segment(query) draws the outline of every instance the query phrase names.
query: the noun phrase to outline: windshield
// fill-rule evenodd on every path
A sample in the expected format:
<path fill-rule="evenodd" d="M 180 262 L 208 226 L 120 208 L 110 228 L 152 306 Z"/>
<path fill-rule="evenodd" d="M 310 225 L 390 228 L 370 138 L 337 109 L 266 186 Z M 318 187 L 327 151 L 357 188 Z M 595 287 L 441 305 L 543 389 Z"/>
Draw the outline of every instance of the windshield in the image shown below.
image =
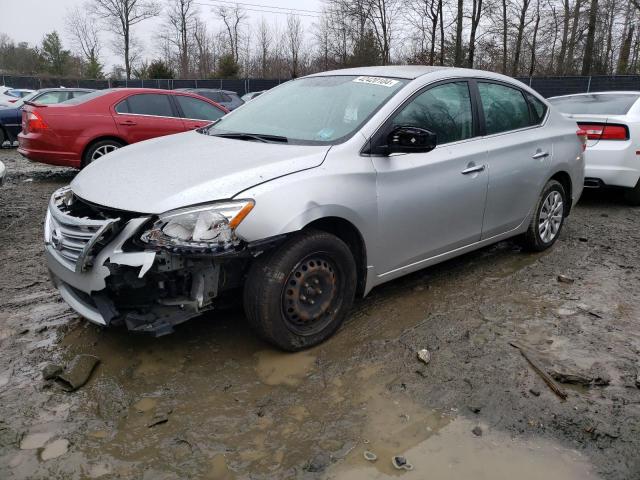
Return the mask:
<path fill-rule="evenodd" d="M 241 133 L 256 136 L 263 136 L 281 137 L 291 143 L 322 144 L 334 144 L 345 140 L 352 135 L 387 101 L 406 84 L 408 80 L 376 77 L 340 76 L 320 76 L 303 78 L 288 82 L 255 98 L 239 109 L 223 117 L 206 131 L 211 135 Z"/>
<path fill-rule="evenodd" d="M 640 98 L 639 94 L 624 94 L 595 94 L 560 97 L 548 99 L 548 101 L 563 113 L 572 114 L 591 114 L 614 115 L 625 115 L 636 101 Z"/>

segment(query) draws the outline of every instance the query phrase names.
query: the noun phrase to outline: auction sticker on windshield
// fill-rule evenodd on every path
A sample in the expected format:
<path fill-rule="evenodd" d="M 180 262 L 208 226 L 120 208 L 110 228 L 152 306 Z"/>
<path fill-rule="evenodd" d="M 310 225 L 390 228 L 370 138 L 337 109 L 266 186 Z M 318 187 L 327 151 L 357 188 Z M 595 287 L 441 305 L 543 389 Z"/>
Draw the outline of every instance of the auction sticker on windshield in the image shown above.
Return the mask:
<path fill-rule="evenodd" d="M 388 87 L 392 87 L 400 81 L 382 77 L 364 76 L 360 76 L 353 80 L 353 82 L 370 84 L 383 86 Z"/>

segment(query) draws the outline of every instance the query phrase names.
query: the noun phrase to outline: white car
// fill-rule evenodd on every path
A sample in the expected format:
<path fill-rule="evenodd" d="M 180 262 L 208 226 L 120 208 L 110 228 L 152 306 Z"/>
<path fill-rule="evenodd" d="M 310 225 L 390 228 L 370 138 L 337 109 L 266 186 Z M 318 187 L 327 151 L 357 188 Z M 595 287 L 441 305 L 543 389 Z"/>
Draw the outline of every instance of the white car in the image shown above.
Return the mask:
<path fill-rule="evenodd" d="M 14 103 L 30 94 L 35 92 L 35 90 L 27 89 L 20 89 L 8 88 L 4 87 L 4 91 L 0 91 L 0 107 L 12 107 Z"/>
<path fill-rule="evenodd" d="M 617 91 L 580 94 L 553 97 L 547 100 L 567 117 L 575 120 L 582 129 L 586 131 L 588 140 L 585 156 L 585 187 L 597 188 L 609 186 L 626 188 L 625 197 L 631 205 L 640 205 L 640 91 Z"/>

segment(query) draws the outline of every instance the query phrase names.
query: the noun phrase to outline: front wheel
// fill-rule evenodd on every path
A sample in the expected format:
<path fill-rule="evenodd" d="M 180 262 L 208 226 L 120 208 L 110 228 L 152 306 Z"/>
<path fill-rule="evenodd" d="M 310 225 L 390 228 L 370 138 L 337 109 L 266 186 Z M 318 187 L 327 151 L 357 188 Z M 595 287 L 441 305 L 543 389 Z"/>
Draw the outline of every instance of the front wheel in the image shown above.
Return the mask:
<path fill-rule="evenodd" d="M 297 351 L 319 344 L 335 333 L 343 322 L 353 302 L 356 288 L 356 265 L 349 247 L 336 236 L 322 231 L 309 230 L 296 235 L 273 252 L 260 256 L 252 265 L 244 288 L 244 308 L 249 322 L 261 337 L 280 348 L 289 351 Z"/>
<path fill-rule="evenodd" d="M 555 243 L 559 236 L 564 223 L 566 207 L 566 194 L 562 184 L 554 180 L 550 180 L 545 186 L 535 208 L 534 214 L 528 229 L 522 238 L 525 248 L 534 251 L 543 251 L 550 247 Z"/>

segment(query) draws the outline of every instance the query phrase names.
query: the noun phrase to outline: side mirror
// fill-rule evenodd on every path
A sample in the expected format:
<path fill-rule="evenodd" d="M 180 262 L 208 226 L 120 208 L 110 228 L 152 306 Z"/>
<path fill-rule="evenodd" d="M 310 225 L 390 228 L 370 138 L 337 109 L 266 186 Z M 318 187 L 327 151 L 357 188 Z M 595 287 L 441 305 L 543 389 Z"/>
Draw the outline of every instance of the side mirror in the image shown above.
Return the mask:
<path fill-rule="evenodd" d="M 437 135 L 432 131 L 418 127 L 408 126 L 398 126 L 391 131 L 387 138 L 388 153 L 411 153 L 428 152 L 434 149 L 437 144 Z"/>

